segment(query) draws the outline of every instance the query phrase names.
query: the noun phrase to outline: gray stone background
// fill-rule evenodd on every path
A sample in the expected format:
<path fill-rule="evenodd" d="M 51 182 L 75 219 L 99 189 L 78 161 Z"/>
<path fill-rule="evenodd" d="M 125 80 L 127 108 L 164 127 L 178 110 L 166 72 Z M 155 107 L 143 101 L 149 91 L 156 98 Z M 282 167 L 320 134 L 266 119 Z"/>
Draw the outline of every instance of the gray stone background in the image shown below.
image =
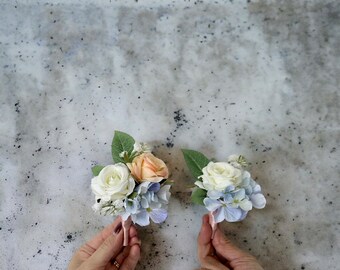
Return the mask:
<path fill-rule="evenodd" d="M 180 147 L 195 149 L 223 161 L 232 153 L 244 154 L 252 163 L 251 172 L 262 186 L 268 202 L 265 210 L 253 210 L 242 223 L 224 223 L 223 228 L 232 241 L 257 257 L 265 269 L 339 269 L 339 170 L 340 1 L 231 1 L 57 1 L 47 2 L 35 1 L 0 1 L 0 102 L 1 106 L 0 141 L 0 269 L 65 269 L 75 249 L 112 221 L 112 217 L 100 217 L 91 210 L 94 199 L 90 189 L 91 165 L 111 163 L 110 145 L 114 130 L 126 131 L 138 140 L 154 144 L 156 155 L 166 161 L 175 181 L 168 219 L 164 224 L 138 229 L 143 242 L 142 258 L 137 269 L 193 269 L 199 266 L 196 254 L 196 238 L 205 209 L 191 204 L 187 187 L 193 183 L 180 152 Z"/>

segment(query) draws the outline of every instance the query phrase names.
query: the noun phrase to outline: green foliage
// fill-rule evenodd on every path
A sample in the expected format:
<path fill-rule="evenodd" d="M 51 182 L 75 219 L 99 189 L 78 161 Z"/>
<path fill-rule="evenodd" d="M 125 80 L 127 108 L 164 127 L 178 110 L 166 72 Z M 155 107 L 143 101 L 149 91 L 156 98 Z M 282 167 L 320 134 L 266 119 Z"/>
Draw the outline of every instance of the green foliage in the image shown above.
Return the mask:
<path fill-rule="evenodd" d="M 111 147 L 112 153 L 112 157 L 115 163 L 117 163 L 121 162 L 125 163 L 127 162 L 126 158 L 119 156 L 123 152 L 127 152 L 127 155 L 130 156 L 133 150 L 134 145 L 135 141 L 131 136 L 123 132 L 119 131 L 115 131 L 114 138 L 113 138 Z"/>
<path fill-rule="evenodd" d="M 94 176 L 98 176 L 100 172 L 104 167 L 105 166 L 97 165 L 95 167 L 94 165 L 91 169 Z"/>
<path fill-rule="evenodd" d="M 199 180 L 201 180 L 197 178 L 202 175 L 202 169 L 207 166 L 210 161 L 208 158 L 201 153 L 193 150 L 186 149 L 182 149 L 182 152 L 184 156 L 184 158 L 189 169 L 194 178 Z"/>
<path fill-rule="evenodd" d="M 193 203 L 197 204 L 204 205 L 203 201 L 206 197 L 207 191 L 199 188 L 197 188 L 192 192 L 191 197 L 191 199 Z"/>

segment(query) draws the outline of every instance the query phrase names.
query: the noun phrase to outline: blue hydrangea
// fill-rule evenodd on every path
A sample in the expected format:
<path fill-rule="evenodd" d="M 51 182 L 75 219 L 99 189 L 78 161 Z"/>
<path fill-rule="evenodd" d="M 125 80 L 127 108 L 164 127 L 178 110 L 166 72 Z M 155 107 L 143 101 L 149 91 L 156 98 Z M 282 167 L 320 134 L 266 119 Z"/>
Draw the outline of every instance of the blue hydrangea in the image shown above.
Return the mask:
<path fill-rule="evenodd" d="M 158 183 L 144 182 L 136 187 L 132 195 L 124 201 L 125 212 L 122 216 L 125 221 L 129 216 L 134 223 L 145 226 L 150 224 L 150 218 L 155 223 L 159 223 L 164 222 L 167 217 L 167 206 L 169 201 L 170 195 L 169 188 L 170 190 L 170 185 L 164 185 L 162 186 Z"/>
<path fill-rule="evenodd" d="M 249 173 L 246 171 L 242 180 L 241 184 L 237 187 L 231 185 L 227 187 L 224 191 L 210 190 L 207 191 L 207 197 L 203 201 L 204 204 L 209 211 L 213 212 L 216 224 L 224 220 L 231 222 L 235 222 L 243 220 L 246 216 L 248 212 L 253 208 L 261 209 L 265 207 L 266 201 L 264 196 L 261 191 L 261 187 L 251 178 Z"/>

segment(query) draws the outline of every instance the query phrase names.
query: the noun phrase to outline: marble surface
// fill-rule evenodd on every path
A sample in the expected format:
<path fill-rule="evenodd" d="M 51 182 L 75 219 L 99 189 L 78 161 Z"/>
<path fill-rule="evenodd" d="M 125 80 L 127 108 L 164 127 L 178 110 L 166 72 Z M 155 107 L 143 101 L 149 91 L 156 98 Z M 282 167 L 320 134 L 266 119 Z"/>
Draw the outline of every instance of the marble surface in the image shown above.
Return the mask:
<path fill-rule="evenodd" d="M 0 102 L 1 110 L 0 133 L 0 269 L 65 269 L 74 250 L 113 219 L 95 215 L 91 209 L 94 198 L 90 191 L 91 165 L 111 163 L 110 145 L 114 130 L 126 131 L 137 139 L 156 145 L 155 153 L 167 162 L 175 182 L 169 217 L 165 224 L 139 229 L 143 244 L 142 260 L 136 269 L 194 269 L 199 266 L 196 254 L 196 238 L 205 209 L 191 204 L 187 187 L 192 181 L 179 149 L 183 147 L 200 150 L 208 156 L 221 160 L 234 153 L 243 153 L 252 163 L 252 172 L 264 189 L 269 203 L 264 210 L 254 210 L 244 222 L 223 225 L 226 234 L 237 244 L 257 257 L 266 269 L 339 269 L 339 141 L 340 1 L 254 1 L 168 1 L 49 1 L 0 1 Z"/>

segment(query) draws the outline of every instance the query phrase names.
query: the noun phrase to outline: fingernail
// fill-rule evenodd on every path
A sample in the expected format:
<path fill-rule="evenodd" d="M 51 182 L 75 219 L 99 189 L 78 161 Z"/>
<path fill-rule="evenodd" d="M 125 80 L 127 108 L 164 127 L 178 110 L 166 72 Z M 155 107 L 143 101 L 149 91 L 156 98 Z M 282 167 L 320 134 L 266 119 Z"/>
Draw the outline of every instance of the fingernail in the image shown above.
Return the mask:
<path fill-rule="evenodd" d="M 116 234 L 117 234 L 121 231 L 122 227 L 122 223 L 121 222 L 115 227 L 114 232 Z"/>

